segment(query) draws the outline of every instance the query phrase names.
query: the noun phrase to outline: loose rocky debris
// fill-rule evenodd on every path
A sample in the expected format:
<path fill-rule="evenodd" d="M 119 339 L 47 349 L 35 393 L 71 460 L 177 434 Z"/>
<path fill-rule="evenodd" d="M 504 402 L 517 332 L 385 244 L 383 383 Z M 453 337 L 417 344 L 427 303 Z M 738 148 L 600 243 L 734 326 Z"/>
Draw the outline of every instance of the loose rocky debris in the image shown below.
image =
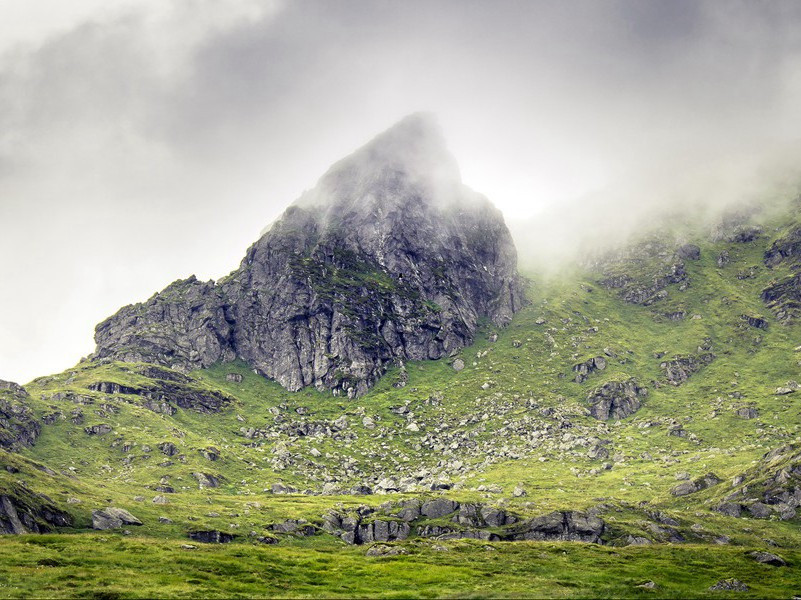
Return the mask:
<path fill-rule="evenodd" d="M 801 450 L 797 444 L 789 444 L 766 453 L 759 464 L 742 476 L 735 479 L 734 485 L 736 489 L 725 496 L 722 502 L 715 506 L 715 510 L 728 516 L 764 519 L 776 516 L 782 520 L 789 520 L 795 518 L 801 502 Z"/>
<path fill-rule="evenodd" d="M 126 510 L 114 507 L 106 507 L 108 508 L 92 511 L 92 525 L 93 529 L 102 530 L 114 529 L 119 528 L 125 525 L 130 525 L 141 526 L 142 522 Z"/>
<path fill-rule="evenodd" d="M 729 578 L 717 582 L 717 583 L 709 588 L 710 591 L 736 591 L 741 592 L 748 591 L 750 587 L 738 579 L 733 578 Z"/>
<path fill-rule="evenodd" d="M 676 284 L 682 289 L 689 285 L 689 280 L 683 260 L 697 260 L 700 256 L 700 249 L 696 252 L 697 246 L 689 245 L 678 247 L 672 242 L 655 238 L 651 238 L 639 243 L 595 258 L 588 266 L 603 273 L 598 284 L 607 289 L 617 289 L 621 298 L 628 303 L 649 306 L 668 297 L 668 286 Z"/>

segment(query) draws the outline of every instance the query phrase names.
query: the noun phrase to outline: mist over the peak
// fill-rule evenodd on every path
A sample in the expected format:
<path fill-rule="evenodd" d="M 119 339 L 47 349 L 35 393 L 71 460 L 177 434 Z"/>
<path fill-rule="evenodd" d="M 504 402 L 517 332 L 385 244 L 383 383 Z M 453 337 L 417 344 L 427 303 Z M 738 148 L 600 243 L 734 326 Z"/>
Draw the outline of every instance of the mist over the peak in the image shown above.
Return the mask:
<path fill-rule="evenodd" d="M 637 226 L 637 217 L 682 201 L 698 206 L 719 206 L 742 194 L 748 174 L 775 158 L 795 162 L 801 119 L 801 6 L 798 2 L 585 0 L 568 1 L 385 1 L 175 0 L 108 3 L 86 0 L 55 4 L 50 0 L 0 4 L 0 23 L 13 24 L 0 46 L 0 217 L 3 224 L 1 278 L 14 283 L 0 291 L 0 328 L 8 342 L 0 352 L 0 377 L 24 380 L 38 373 L 59 370 L 91 350 L 91 326 L 123 303 L 145 298 L 179 276 L 220 277 L 236 265 L 244 247 L 335 162 L 404 116 L 423 108 L 436 114 L 465 184 L 490 198 L 517 231 L 522 256 L 566 256 L 589 235 L 617 236 Z M 520 225 L 537 216 L 541 231 Z M 770 176 L 752 180 L 771 187 Z"/>

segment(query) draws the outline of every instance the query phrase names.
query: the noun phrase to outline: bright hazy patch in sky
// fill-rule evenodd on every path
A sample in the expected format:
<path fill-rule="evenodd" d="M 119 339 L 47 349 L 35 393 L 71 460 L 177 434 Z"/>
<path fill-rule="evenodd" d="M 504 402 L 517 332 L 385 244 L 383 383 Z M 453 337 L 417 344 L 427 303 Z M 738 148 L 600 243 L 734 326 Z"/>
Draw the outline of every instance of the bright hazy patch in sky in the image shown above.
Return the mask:
<path fill-rule="evenodd" d="M 0 378 L 25 380 L 65 368 L 92 350 L 92 326 L 127 303 L 142 301 L 178 277 L 216 278 L 232 270 L 261 230 L 335 162 L 410 112 L 435 111 L 466 183 L 498 204 L 512 225 L 542 211 L 627 182 L 631 202 L 656 204 L 664 195 L 650 192 L 705 165 L 717 165 L 705 180 L 729 182 L 715 190 L 739 188 L 738 178 L 764 157 L 798 140 L 801 110 L 801 3 L 680 0 L 645 2 L 638 0 L 507 1 L 105 0 L 0 0 L 0 278 Z M 609 204 L 608 219 L 626 208 Z"/>

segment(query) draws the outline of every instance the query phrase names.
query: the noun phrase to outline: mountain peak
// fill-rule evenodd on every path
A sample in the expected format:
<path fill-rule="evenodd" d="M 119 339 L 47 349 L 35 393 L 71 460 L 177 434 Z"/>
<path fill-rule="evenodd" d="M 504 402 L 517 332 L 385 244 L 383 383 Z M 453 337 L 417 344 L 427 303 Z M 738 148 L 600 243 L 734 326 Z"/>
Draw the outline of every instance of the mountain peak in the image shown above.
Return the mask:
<path fill-rule="evenodd" d="M 417 187 L 426 199 L 447 202 L 461 185 L 461 177 L 457 162 L 448 150 L 441 128 L 435 115 L 427 112 L 416 112 L 405 117 L 351 154 L 332 165 L 320 179 L 316 187 L 305 193 L 295 204 L 304 207 L 341 207 L 343 201 L 350 206 L 387 201 L 387 192 L 402 187 Z"/>

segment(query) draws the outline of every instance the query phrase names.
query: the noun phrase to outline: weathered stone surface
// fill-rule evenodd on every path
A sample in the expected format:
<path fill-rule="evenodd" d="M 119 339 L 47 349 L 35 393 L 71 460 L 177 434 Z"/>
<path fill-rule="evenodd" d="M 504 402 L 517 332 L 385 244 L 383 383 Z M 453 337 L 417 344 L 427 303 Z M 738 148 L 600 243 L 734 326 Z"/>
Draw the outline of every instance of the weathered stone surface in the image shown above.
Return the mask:
<path fill-rule="evenodd" d="M 686 481 L 673 488 L 670 492 L 676 497 L 688 495 L 708 488 L 719 484 L 722 480 L 713 473 L 710 472 L 703 476 L 691 481 Z"/>
<path fill-rule="evenodd" d="M 761 551 L 750 552 L 750 556 L 754 558 L 755 561 L 762 564 L 766 564 L 779 567 L 780 566 L 786 566 L 787 564 L 785 560 L 779 556 L 773 553 Z"/>
<path fill-rule="evenodd" d="M 801 315 L 801 271 L 794 274 L 783 277 L 770 283 L 761 293 L 761 298 L 774 313 L 777 318 L 780 322 L 789 322 L 797 320 Z"/>
<path fill-rule="evenodd" d="M 219 487 L 221 479 L 219 476 L 212 475 L 207 473 L 199 472 L 193 472 L 192 474 L 197 481 L 200 489 L 209 488 L 215 488 Z"/>
<path fill-rule="evenodd" d="M 211 413 L 218 412 L 233 402 L 232 398 L 218 391 L 203 389 L 197 386 L 193 380 L 179 373 L 154 366 L 144 368 L 143 373 L 154 380 L 152 384 L 142 387 L 125 386 L 114 382 L 99 381 L 89 384 L 88 389 L 108 394 L 121 394 L 138 396 L 145 407 L 158 413 L 171 415 L 175 413 L 175 406 L 203 413 Z"/>
<path fill-rule="evenodd" d="M 450 514 L 456 511 L 459 505 L 454 501 L 444 498 L 440 498 L 435 500 L 429 501 L 423 504 L 421 508 L 422 515 L 428 518 L 440 518 Z"/>
<path fill-rule="evenodd" d="M 590 413 L 595 419 L 606 421 L 612 419 L 620 419 L 628 417 L 639 409 L 641 405 L 640 399 L 648 395 L 648 390 L 638 385 L 636 379 L 632 378 L 626 381 L 611 381 L 592 391 L 588 396 L 588 401 L 590 405 Z"/>
<path fill-rule="evenodd" d="M 689 280 L 684 262 L 675 244 L 659 238 L 649 238 L 639 243 L 630 245 L 622 249 L 597 256 L 588 262 L 588 267 L 601 271 L 603 275 L 598 282 L 603 288 L 619 290 L 620 297 L 626 302 L 648 306 L 652 305 L 668 297 L 668 286 L 675 284 L 688 285 Z"/>
<path fill-rule="evenodd" d="M 677 356 L 672 360 L 662 362 L 660 366 L 663 370 L 668 383 L 675 386 L 679 386 L 688 380 L 690 376 L 697 372 L 705 366 L 709 364 L 716 358 L 714 354 L 710 352 L 706 352 L 698 355 Z"/>
<path fill-rule="evenodd" d="M 514 530 L 513 539 L 524 540 L 553 540 L 576 541 L 595 543 L 601 543 L 601 536 L 605 530 L 605 524 L 603 520 L 596 516 L 575 511 L 569 512 L 557 511 L 531 520 L 523 523 Z"/>
<path fill-rule="evenodd" d="M 41 428 L 28 404 L 28 393 L 24 388 L 16 383 L 0 380 L 0 448 L 13 451 L 32 446 L 40 432 Z"/>
<path fill-rule="evenodd" d="M 796 228 L 786 235 L 776 240 L 765 253 L 764 260 L 765 264 L 769 267 L 773 267 L 783 262 L 790 261 L 796 262 L 801 260 L 801 228 Z"/>
<path fill-rule="evenodd" d="M 751 315 L 745 314 L 740 317 L 744 321 L 751 327 L 759 329 L 769 329 L 769 322 L 763 317 L 756 315 Z"/>
<path fill-rule="evenodd" d="M 487 200 L 464 186 L 436 128 L 426 116 L 416 115 L 406 119 L 330 169 L 314 189 L 304 194 L 248 251 L 239 269 L 218 283 L 197 281 L 194 277 L 176 282 L 144 303 L 126 307 L 96 327 L 96 358 L 157 363 L 185 371 L 239 358 L 291 391 L 311 386 L 353 396 L 362 394 L 396 361 L 442 358 L 472 342 L 480 317 L 503 326 L 526 301 L 516 269 L 516 250 L 500 213 Z"/>
<path fill-rule="evenodd" d="M 235 535 L 215 530 L 205 530 L 203 531 L 193 531 L 188 534 L 189 538 L 195 541 L 206 543 L 230 543 L 235 539 Z"/>
<path fill-rule="evenodd" d="M 92 511 L 92 525 L 93 529 L 103 530 L 119 528 L 125 525 L 142 525 L 141 521 L 126 510 L 115 507 L 106 507 L 108 508 Z"/>

